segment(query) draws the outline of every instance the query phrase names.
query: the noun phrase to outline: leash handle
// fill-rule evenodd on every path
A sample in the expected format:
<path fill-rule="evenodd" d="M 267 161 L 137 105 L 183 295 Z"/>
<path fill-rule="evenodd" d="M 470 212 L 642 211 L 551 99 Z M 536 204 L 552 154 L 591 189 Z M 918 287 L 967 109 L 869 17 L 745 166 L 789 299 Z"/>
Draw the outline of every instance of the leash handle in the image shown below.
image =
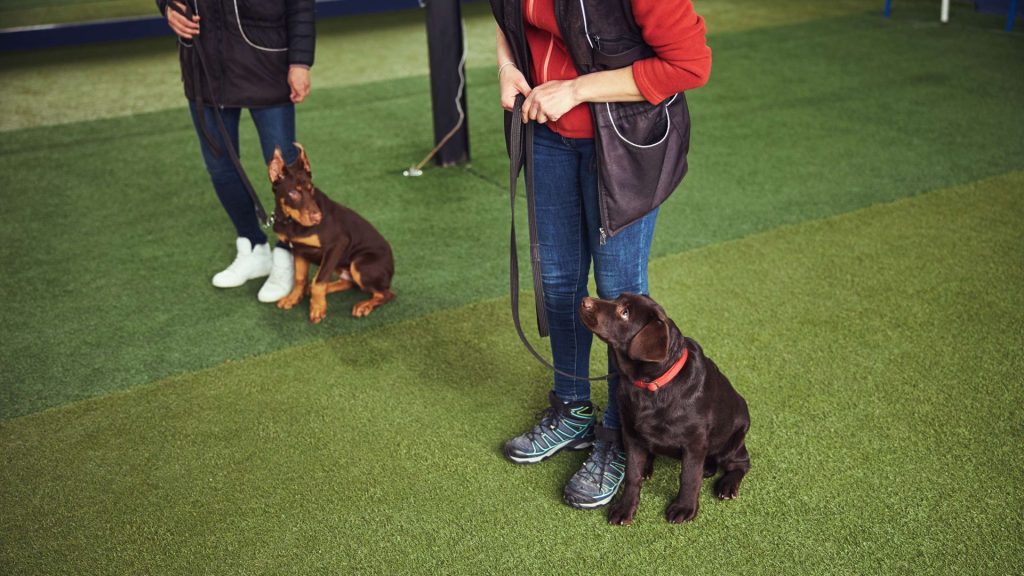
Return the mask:
<path fill-rule="evenodd" d="M 518 94 L 512 112 L 510 131 L 510 211 L 511 215 L 510 236 L 510 293 L 513 323 L 520 339 L 529 352 L 543 365 L 556 373 L 569 378 L 588 381 L 607 380 L 609 375 L 584 378 L 560 370 L 538 353 L 528 340 L 521 326 L 519 310 L 519 272 L 515 215 L 515 209 L 518 175 L 524 167 L 524 153 L 525 155 L 525 178 L 530 238 L 531 260 L 537 314 L 538 330 L 542 338 L 549 334 L 543 291 L 539 245 L 534 207 L 535 196 L 533 182 L 533 122 L 524 126 L 521 120 L 521 112 L 525 96 Z"/>

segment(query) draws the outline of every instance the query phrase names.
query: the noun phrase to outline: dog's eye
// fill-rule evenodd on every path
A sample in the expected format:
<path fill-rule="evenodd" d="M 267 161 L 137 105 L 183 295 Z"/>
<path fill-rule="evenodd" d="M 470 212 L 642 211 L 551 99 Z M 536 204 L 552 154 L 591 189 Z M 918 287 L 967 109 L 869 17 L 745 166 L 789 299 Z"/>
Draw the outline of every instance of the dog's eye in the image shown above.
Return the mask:
<path fill-rule="evenodd" d="M 628 320 L 630 315 L 630 311 L 628 307 L 624 306 L 622 306 L 619 310 L 619 314 L 623 319 Z"/>

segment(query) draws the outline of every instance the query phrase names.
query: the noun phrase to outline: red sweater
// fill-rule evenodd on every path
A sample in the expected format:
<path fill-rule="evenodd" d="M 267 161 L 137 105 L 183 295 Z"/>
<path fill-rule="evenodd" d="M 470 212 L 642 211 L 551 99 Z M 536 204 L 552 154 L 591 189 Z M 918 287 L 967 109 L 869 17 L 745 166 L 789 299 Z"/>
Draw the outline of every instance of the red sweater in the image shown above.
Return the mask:
<path fill-rule="evenodd" d="M 655 51 L 656 56 L 634 62 L 632 66 L 634 80 L 645 99 L 653 104 L 658 104 L 675 93 L 699 87 L 707 82 L 711 66 L 711 49 L 706 45 L 704 20 L 695 12 L 690 0 L 632 0 L 634 18 L 646 43 Z M 525 33 L 532 57 L 533 80 L 536 85 L 552 80 L 569 80 L 578 76 L 559 31 L 554 12 L 554 0 L 524 0 L 523 7 L 526 24 Z M 593 126 L 589 106 L 581 104 L 564 115 L 556 122 L 549 122 L 548 126 L 561 135 L 572 138 L 593 138 Z"/>

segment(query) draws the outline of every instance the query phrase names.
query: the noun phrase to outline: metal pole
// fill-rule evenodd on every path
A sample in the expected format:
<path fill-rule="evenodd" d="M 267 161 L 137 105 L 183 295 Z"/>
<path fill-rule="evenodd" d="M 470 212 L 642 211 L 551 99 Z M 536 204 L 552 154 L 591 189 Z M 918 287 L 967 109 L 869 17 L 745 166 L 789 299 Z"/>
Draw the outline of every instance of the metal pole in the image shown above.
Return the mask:
<path fill-rule="evenodd" d="M 458 123 L 460 116 L 456 102 L 460 102 L 463 112 L 467 111 L 465 89 L 459 94 L 460 83 L 464 86 L 464 69 L 459 65 L 462 59 L 464 43 L 459 0 L 426 0 L 426 16 L 435 144 L 439 144 Z M 469 161 L 468 125 L 464 119 L 461 127 L 436 154 L 435 162 L 443 167 Z"/>

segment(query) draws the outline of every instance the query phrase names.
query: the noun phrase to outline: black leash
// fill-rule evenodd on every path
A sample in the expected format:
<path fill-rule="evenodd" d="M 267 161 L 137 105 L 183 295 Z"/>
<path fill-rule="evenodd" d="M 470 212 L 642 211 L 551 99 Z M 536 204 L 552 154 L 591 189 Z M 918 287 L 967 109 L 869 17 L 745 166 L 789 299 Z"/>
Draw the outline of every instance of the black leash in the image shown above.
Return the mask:
<path fill-rule="evenodd" d="M 525 128 L 521 120 L 521 109 L 525 98 L 520 94 L 516 98 L 512 113 L 510 131 L 510 197 L 511 219 L 510 256 L 510 292 L 513 322 L 520 339 L 531 354 L 542 364 L 560 375 L 578 380 L 606 380 L 608 375 L 584 378 L 557 369 L 536 351 L 524 335 L 519 316 L 519 272 L 516 236 L 515 209 L 518 175 L 524 167 L 524 151 L 525 153 L 525 183 L 528 214 L 531 262 L 538 330 L 542 338 L 549 335 L 549 330 L 545 306 L 541 270 L 540 253 L 535 214 L 535 194 L 533 182 L 533 122 L 528 123 Z"/>
<path fill-rule="evenodd" d="M 211 102 L 216 122 L 229 157 L 253 202 L 257 218 L 263 226 L 268 227 L 272 225 L 273 221 L 267 214 L 241 163 L 221 114 L 221 107 L 217 101 L 214 93 L 212 82 L 209 82 Z M 208 131 L 206 124 L 205 106 L 203 102 L 201 76 L 205 76 L 208 81 L 211 77 L 203 53 L 201 42 L 198 35 L 192 37 L 192 50 L 198 59 L 201 67 L 195 69 L 194 84 L 196 102 L 199 113 L 199 124 L 203 136 L 214 155 L 219 157 L 222 152 Z M 174 1 L 167 5 L 191 21 L 194 13 L 190 4 L 186 1 L 184 10 L 180 10 Z"/>

